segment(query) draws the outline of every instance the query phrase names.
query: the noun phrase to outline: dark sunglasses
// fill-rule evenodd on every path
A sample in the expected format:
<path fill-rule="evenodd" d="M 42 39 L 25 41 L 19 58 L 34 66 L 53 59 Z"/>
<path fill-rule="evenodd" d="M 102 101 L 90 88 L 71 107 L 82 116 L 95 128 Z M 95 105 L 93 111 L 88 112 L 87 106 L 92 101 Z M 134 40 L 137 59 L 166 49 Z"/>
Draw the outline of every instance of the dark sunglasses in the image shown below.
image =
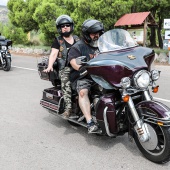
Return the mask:
<path fill-rule="evenodd" d="M 62 24 L 61 27 L 62 28 L 66 27 L 70 27 L 70 24 Z"/>

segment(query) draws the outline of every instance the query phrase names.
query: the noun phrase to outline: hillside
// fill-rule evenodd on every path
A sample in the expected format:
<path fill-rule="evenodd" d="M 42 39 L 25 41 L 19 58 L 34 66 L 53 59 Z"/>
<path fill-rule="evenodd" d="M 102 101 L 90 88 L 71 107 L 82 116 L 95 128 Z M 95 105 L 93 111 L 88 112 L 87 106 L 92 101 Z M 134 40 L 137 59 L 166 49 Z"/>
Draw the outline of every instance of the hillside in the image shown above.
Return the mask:
<path fill-rule="evenodd" d="M 0 23 L 5 24 L 8 22 L 8 10 L 6 6 L 1 6 L 0 4 Z"/>

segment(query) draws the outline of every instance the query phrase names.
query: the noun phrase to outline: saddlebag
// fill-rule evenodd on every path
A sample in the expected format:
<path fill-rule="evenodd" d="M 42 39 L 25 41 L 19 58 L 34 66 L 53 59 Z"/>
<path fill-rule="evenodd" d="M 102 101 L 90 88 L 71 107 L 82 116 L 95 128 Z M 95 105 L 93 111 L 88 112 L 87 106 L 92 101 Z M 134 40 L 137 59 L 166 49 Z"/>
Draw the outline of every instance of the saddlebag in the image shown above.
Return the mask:
<path fill-rule="evenodd" d="M 44 80 L 48 80 L 51 81 L 54 86 L 58 86 L 56 85 L 60 84 L 58 69 L 58 67 L 57 69 L 58 65 L 57 62 L 54 62 L 53 67 L 53 71 L 51 71 L 48 73 L 42 71 L 45 70 L 48 66 L 48 59 L 47 57 L 43 57 L 42 61 L 39 63 L 38 62 L 37 68 L 38 66 L 38 71 L 40 78 Z"/>
<path fill-rule="evenodd" d="M 44 89 L 43 94 L 43 100 L 45 100 L 55 104 L 58 104 L 60 99 L 62 96 L 62 91 L 61 90 L 56 88 L 57 87 L 51 87 L 53 88 Z"/>
<path fill-rule="evenodd" d="M 54 111 L 58 113 L 58 112 L 61 113 L 63 112 L 64 104 L 61 89 L 60 91 L 60 87 L 56 88 L 57 87 L 51 87 L 53 88 L 44 89 L 43 94 L 43 96 L 40 102 L 40 103 L 43 107 Z"/>
<path fill-rule="evenodd" d="M 38 66 L 38 72 L 41 79 L 45 80 L 49 80 L 49 73 L 44 72 L 42 71 L 46 69 L 48 65 L 44 64 L 46 63 L 41 62 L 40 64 L 39 62 L 37 68 Z"/>
<path fill-rule="evenodd" d="M 37 68 L 38 66 L 38 72 L 40 76 L 41 79 L 45 80 L 49 80 L 49 73 L 43 72 L 43 70 L 47 69 L 48 65 L 48 59 L 49 61 L 48 57 L 44 56 L 43 58 L 42 56 L 42 60 L 39 64 L 38 62 Z"/>

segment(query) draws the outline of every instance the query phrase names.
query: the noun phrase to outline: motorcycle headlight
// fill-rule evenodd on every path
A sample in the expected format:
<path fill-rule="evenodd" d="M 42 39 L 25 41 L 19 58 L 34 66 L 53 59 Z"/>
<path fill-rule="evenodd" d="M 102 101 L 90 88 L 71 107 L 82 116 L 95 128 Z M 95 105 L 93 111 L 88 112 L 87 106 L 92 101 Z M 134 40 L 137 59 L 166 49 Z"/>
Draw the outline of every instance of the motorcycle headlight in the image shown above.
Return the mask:
<path fill-rule="evenodd" d="M 1 47 L 2 50 L 6 50 L 8 48 L 5 46 L 1 46 Z"/>
<path fill-rule="evenodd" d="M 137 87 L 141 89 L 144 89 L 148 87 L 150 83 L 150 77 L 149 72 L 145 71 L 146 70 L 142 70 L 138 72 L 134 77 L 134 82 L 136 86 Z"/>
<path fill-rule="evenodd" d="M 131 83 L 130 78 L 129 77 L 125 77 L 121 79 L 121 83 L 120 83 L 123 88 L 127 88 L 130 87 Z"/>
<path fill-rule="evenodd" d="M 159 79 L 160 75 L 160 71 L 156 70 L 152 70 L 151 73 L 151 77 L 153 81 L 155 81 Z"/>

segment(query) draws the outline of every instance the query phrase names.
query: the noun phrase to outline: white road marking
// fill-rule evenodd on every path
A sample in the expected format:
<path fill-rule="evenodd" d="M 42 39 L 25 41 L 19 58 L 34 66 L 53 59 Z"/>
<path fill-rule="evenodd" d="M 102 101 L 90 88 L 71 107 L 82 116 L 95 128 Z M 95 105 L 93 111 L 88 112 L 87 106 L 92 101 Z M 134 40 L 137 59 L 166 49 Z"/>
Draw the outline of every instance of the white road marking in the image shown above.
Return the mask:
<path fill-rule="evenodd" d="M 39 70 L 28 68 L 15 66 L 13 66 L 11 67 L 18 68 L 32 71 L 37 71 Z M 161 101 L 170 102 L 170 100 L 162 99 L 163 98 L 158 98 L 154 97 L 154 99 L 161 100 Z"/>
<path fill-rule="evenodd" d="M 33 71 L 37 71 L 39 70 L 28 68 L 15 66 L 13 66 L 11 67 L 22 69 Z"/>
<path fill-rule="evenodd" d="M 170 102 L 170 100 L 159 98 L 154 97 L 154 99 L 161 100 L 161 101 Z"/>

